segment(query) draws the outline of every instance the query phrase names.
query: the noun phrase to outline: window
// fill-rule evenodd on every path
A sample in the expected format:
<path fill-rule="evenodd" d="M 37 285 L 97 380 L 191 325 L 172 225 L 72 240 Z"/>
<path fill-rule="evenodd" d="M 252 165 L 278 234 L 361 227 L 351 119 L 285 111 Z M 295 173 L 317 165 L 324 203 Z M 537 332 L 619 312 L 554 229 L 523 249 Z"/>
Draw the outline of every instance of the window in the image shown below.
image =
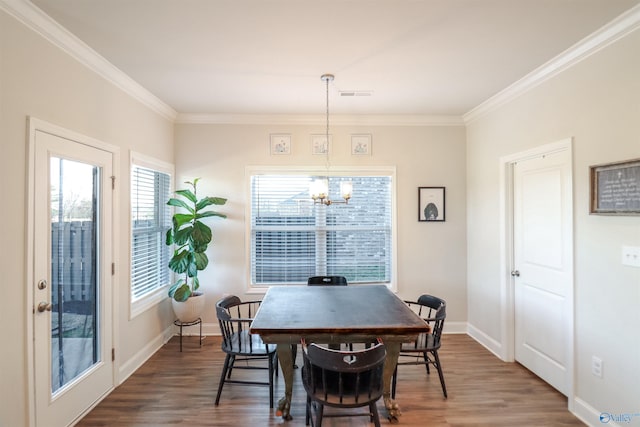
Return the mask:
<path fill-rule="evenodd" d="M 266 286 L 274 284 L 305 284 L 308 277 L 316 275 L 343 275 L 351 283 L 392 283 L 394 263 L 393 248 L 394 235 L 393 206 L 393 171 L 388 170 L 374 174 L 329 176 L 329 193 L 332 197 L 339 198 L 340 181 L 351 181 L 353 185 L 353 195 L 348 204 L 314 205 L 309 195 L 309 184 L 319 176 L 312 174 L 285 175 L 272 173 L 251 175 L 250 253 L 251 285 Z"/>
<path fill-rule="evenodd" d="M 165 286 L 169 284 L 170 276 L 168 265 L 171 248 L 165 245 L 165 235 L 167 230 L 171 225 L 171 209 L 166 203 L 170 196 L 171 178 L 170 166 L 162 164 L 156 161 L 145 160 L 139 155 L 132 155 L 131 175 L 131 302 L 133 315 L 143 311 L 151 305 L 164 298 Z"/>

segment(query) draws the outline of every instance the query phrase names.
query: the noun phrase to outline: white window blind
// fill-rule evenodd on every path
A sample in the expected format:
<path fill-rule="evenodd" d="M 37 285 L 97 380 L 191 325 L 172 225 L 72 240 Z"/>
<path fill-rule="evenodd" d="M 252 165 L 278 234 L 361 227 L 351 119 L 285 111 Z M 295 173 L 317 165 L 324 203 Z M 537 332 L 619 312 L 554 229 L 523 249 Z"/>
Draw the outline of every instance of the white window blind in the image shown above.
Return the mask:
<path fill-rule="evenodd" d="M 168 266 L 170 247 L 165 245 L 165 233 L 171 225 L 171 209 L 166 203 L 169 198 L 170 186 L 170 175 L 132 164 L 131 175 L 131 205 L 132 239 L 131 262 L 131 292 L 132 302 L 137 300 L 168 284 L 170 277 Z"/>
<path fill-rule="evenodd" d="M 316 275 L 344 275 L 350 283 L 366 282 L 390 283 L 392 275 L 392 188 L 390 176 L 329 176 L 329 194 L 338 200 L 340 182 L 344 180 L 353 182 L 353 195 L 348 204 L 314 205 L 309 195 L 309 184 L 319 176 L 307 175 L 266 175 L 251 176 L 251 277 L 253 285 L 288 284 L 305 284 L 308 277 Z"/>

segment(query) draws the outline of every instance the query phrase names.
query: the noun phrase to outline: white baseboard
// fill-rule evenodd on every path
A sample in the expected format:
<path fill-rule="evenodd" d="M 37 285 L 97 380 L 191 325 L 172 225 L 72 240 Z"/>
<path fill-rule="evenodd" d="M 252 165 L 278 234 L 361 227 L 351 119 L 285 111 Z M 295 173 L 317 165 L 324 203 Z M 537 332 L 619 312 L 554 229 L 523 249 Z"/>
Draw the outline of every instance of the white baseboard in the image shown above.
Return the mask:
<path fill-rule="evenodd" d="M 593 407 L 583 400 L 576 397 L 573 402 L 573 410 L 572 412 L 576 417 L 589 426 L 593 427 L 606 425 L 608 427 L 620 427 L 624 425 L 635 426 L 640 425 L 640 413 L 614 413 L 604 412 Z"/>
<path fill-rule="evenodd" d="M 471 324 L 467 324 L 467 334 L 490 351 L 492 353 L 501 360 L 503 360 L 501 355 L 502 353 L 502 344 L 491 337 L 482 331 L 478 329 Z"/>
<path fill-rule="evenodd" d="M 445 325 L 444 327 L 443 334 L 467 334 L 467 322 L 461 322 L 445 321 Z"/>
<path fill-rule="evenodd" d="M 117 385 L 121 384 L 139 368 L 165 344 L 174 334 L 175 327 L 172 325 L 151 341 L 131 358 L 120 365 L 118 370 Z"/>

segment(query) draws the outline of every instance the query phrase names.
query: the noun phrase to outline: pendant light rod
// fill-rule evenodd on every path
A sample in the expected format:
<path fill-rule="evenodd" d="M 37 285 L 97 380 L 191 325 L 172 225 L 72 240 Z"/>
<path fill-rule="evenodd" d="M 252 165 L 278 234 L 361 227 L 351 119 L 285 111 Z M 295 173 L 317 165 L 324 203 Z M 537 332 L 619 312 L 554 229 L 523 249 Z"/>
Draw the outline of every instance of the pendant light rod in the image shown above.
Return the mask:
<path fill-rule="evenodd" d="M 326 86 L 326 129 L 325 136 L 326 134 L 327 151 L 328 153 L 329 145 L 329 83 L 333 81 L 335 77 L 333 74 L 323 74 L 320 79 L 325 82 Z"/>
<path fill-rule="evenodd" d="M 310 193 L 314 203 L 319 203 L 328 206 L 332 204 L 339 203 L 347 204 L 352 195 L 352 183 L 347 181 L 340 182 L 340 186 L 342 201 L 333 201 L 329 198 L 328 189 L 328 178 L 321 179 L 317 179 L 311 184 Z M 329 148 L 329 83 L 333 81 L 335 77 L 333 74 L 323 74 L 320 79 L 325 82 L 326 88 L 326 129 L 325 133 L 326 141 L 326 156 L 327 168 L 328 170 L 329 154 L 328 152 Z"/>

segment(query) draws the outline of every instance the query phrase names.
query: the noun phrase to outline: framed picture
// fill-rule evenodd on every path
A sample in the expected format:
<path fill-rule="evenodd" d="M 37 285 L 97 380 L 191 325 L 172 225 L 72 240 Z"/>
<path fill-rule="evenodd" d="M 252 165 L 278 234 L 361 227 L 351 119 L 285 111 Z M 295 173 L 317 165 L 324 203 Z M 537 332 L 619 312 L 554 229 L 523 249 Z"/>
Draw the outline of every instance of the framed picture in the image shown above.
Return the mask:
<path fill-rule="evenodd" d="M 372 143 L 370 134 L 352 134 L 351 137 L 351 155 L 371 155 L 371 145 Z"/>
<path fill-rule="evenodd" d="M 319 135 L 311 135 L 311 146 L 312 154 L 317 155 L 326 155 L 329 151 L 329 147 L 331 143 L 332 137 L 333 136 L 329 135 L 329 141 L 327 141 L 327 136 L 323 134 L 322 135 L 318 134 Z"/>
<path fill-rule="evenodd" d="M 593 166 L 590 167 L 590 213 L 605 215 L 631 215 L 640 216 L 640 159 L 632 160 Z"/>
<path fill-rule="evenodd" d="M 291 134 L 270 134 L 270 151 L 271 155 L 287 155 L 291 154 Z"/>
<path fill-rule="evenodd" d="M 419 221 L 445 221 L 445 187 L 419 187 Z"/>

